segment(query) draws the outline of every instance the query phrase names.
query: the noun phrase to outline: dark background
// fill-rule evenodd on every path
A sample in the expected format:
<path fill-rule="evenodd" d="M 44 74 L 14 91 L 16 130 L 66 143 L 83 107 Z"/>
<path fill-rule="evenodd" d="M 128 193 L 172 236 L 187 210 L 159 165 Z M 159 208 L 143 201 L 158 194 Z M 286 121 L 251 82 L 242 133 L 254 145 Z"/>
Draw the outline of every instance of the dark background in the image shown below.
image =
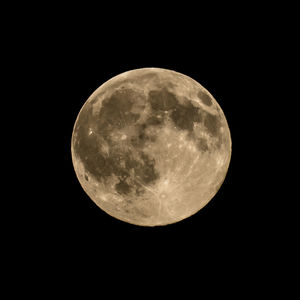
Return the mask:
<path fill-rule="evenodd" d="M 237 35 L 220 32 L 216 35 L 211 33 L 209 37 L 201 36 L 199 31 L 196 36 L 185 36 L 187 28 L 171 28 L 152 29 L 141 33 L 139 29 L 108 31 L 107 36 L 98 31 L 91 37 L 79 32 L 68 32 L 54 40 L 51 51 L 46 51 L 41 59 L 41 66 L 45 75 L 49 70 L 49 75 L 44 79 L 45 92 L 49 98 L 51 114 L 47 113 L 50 118 L 46 127 L 50 135 L 46 149 L 46 154 L 50 148 L 55 158 L 48 161 L 51 175 L 51 191 L 46 210 L 47 230 L 67 246 L 71 243 L 84 243 L 89 247 L 101 247 L 106 244 L 115 244 L 112 250 L 117 252 L 123 243 L 130 247 L 144 247 L 149 251 L 158 248 L 169 249 L 180 248 L 176 251 L 194 251 L 209 247 L 227 247 L 231 245 L 243 247 L 249 242 L 256 227 L 250 212 L 252 208 L 249 190 L 245 187 L 251 162 L 245 153 L 248 130 L 247 118 L 249 107 L 249 91 L 253 81 L 249 82 L 249 75 L 253 70 L 254 56 L 248 49 L 254 47 L 248 37 L 246 41 Z M 73 126 L 78 113 L 84 103 L 93 91 L 110 78 L 122 72 L 140 67 L 159 67 L 174 70 L 190 76 L 199 82 L 213 94 L 225 113 L 232 135 L 232 159 L 226 179 L 218 193 L 210 203 L 197 214 L 177 224 L 155 228 L 145 228 L 127 224 L 109 216 L 98 208 L 88 197 L 82 189 L 77 179 L 71 162 L 70 143 Z M 51 210 L 51 218 L 47 219 Z"/>
<path fill-rule="evenodd" d="M 198 37 L 185 36 L 185 32 L 181 32 L 179 28 L 167 33 L 160 32 L 167 29 L 162 28 L 161 31 L 132 32 L 122 32 L 117 35 L 111 32 L 109 37 L 98 35 L 88 42 L 84 39 L 79 41 L 77 35 L 62 43 L 55 56 L 57 72 L 54 81 L 55 123 L 53 131 L 58 161 L 49 167 L 54 172 L 53 183 L 56 189 L 49 204 L 50 211 L 54 213 L 46 226 L 54 240 L 58 240 L 66 247 L 82 246 L 86 249 L 98 249 L 99 253 L 106 253 L 118 258 L 120 250 L 128 259 L 148 256 L 151 263 L 157 259 L 165 261 L 195 260 L 202 264 L 199 256 L 214 252 L 215 259 L 225 260 L 225 255 L 244 252 L 248 253 L 250 247 L 255 251 L 261 237 L 258 221 L 260 200 L 253 204 L 252 193 L 253 179 L 250 175 L 252 159 L 249 155 L 249 147 L 253 147 L 249 134 L 256 128 L 248 123 L 249 104 L 251 86 L 257 84 L 253 77 L 249 83 L 249 75 L 253 73 L 254 54 L 249 52 L 249 47 L 254 47 L 249 39 L 245 40 L 237 36 L 221 32 L 217 35 Z M 181 222 L 163 227 L 149 228 L 134 226 L 112 218 L 96 206 L 83 191 L 77 179 L 71 162 L 70 143 L 73 126 L 79 110 L 93 91 L 110 78 L 122 72 L 140 67 L 157 67 L 171 69 L 187 75 L 198 81 L 214 95 L 226 115 L 232 136 L 232 160 L 224 183 L 212 201 L 197 214 Z"/>
<path fill-rule="evenodd" d="M 103 273 L 106 280 L 132 280 L 133 286 L 137 279 L 163 284 L 171 279 L 189 278 L 190 288 L 199 287 L 204 282 L 219 279 L 235 282 L 251 291 L 250 282 L 244 278 L 254 271 L 257 285 L 267 285 L 260 277 L 274 268 L 270 254 L 270 243 L 278 233 L 278 225 L 271 211 L 273 200 L 267 193 L 273 183 L 267 182 L 269 150 L 268 145 L 271 125 L 262 110 L 269 104 L 264 91 L 269 88 L 267 75 L 273 65 L 270 43 L 275 30 L 261 9 L 240 9 L 239 13 L 224 14 L 222 8 L 206 10 L 193 7 L 177 7 L 177 13 L 170 9 L 152 11 L 148 8 L 139 8 L 140 13 L 136 13 L 136 8 L 129 13 L 119 6 L 113 10 L 102 9 L 87 13 L 77 6 L 78 11 L 58 9 L 48 14 L 38 13 L 33 20 L 18 28 L 18 47 L 14 47 L 15 59 L 18 63 L 13 77 L 21 83 L 26 79 L 23 92 L 29 100 L 17 109 L 25 120 L 18 129 L 21 133 L 19 139 L 26 147 L 25 169 L 34 174 L 28 177 L 26 172 L 22 172 L 24 187 L 20 188 L 22 195 L 15 210 L 20 225 L 10 237 L 18 246 L 14 248 L 20 261 L 25 264 L 27 269 L 34 268 L 37 276 L 54 271 L 62 287 L 66 278 L 81 278 L 93 272 L 97 273 L 95 285 Z M 71 159 L 71 137 L 74 123 L 81 107 L 95 89 L 112 77 L 129 70 L 144 67 L 156 67 L 175 70 L 193 78 L 210 91 L 222 108 L 230 128 L 232 141 L 232 158 L 225 181 L 214 198 L 198 213 L 183 221 L 166 226 L 150 228 L 131 225 L 115 219 L 98 208 L 82 189 L 74 171 Z"/>

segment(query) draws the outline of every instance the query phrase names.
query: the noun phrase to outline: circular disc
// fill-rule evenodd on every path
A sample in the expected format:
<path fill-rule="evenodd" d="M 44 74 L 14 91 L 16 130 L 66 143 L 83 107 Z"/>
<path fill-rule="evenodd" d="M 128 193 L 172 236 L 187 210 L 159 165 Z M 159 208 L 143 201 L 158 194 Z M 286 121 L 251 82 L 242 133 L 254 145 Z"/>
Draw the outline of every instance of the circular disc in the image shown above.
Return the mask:
<path fill-rule="evenodd" d="M 125 72 L 109 80 L 99 87 L 86 101 L 79 113 L 74 126 L 71 145 L 72 159 L 75 171 L 81 185 L 90 198 L 102 209 L 111 216 L 129 223 L 145 226 L 164 225 L 180 221 L 196 213 L 208 203 L 217 192 L 225 178 L 229 165 L 231 154 L 231 139 L 228 125 L 221 108 L 211 94 L 195 80 L 178 72 L 157 68 L 144 68 Z"/>

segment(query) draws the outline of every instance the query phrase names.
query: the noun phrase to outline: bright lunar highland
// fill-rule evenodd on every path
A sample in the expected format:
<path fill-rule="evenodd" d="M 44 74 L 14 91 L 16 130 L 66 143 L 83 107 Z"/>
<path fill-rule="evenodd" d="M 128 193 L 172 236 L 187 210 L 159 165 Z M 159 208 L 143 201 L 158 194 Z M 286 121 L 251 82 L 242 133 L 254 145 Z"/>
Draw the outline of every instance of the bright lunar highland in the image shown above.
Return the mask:
<path fill-rule="evenodd" d="M 74 126 L 71 144 L 72 160 L 77 177 L 85 192 L 100 208 L 113 217 L 129 223 L 144 226 L 156 226 L 174 223 L 193 215 L 206 205 L 215 195 L 224 181 L 229 166 L 231 154 L 231 140 L 229 128 L 222 109 L 212 95 L 195 80 L 178 72 L 157 68 L 144 68 L 129 71 L 112 78 L 99 87 L 88 99 L 80 110 Z"/>

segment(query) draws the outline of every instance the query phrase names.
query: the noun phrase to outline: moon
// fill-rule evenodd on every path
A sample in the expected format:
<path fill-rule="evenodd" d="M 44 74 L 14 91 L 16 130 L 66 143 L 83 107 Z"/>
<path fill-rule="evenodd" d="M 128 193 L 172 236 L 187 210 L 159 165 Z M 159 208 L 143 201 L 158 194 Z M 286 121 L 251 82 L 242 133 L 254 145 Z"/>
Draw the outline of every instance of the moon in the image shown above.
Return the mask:
<path fill-rule="evenodd" d="M 214 197 L 225 179 L 231 158 L 231 137 L 227 121 L 221 108 L 215 99 L 206 89 L 193 79 L 183 74 L 170 70 L 158 68 L 144 68 L 133 70 L 117 75 L 100 86 L 86 101 L 78 114 L 73 130 L 71 144 L 72 161 L 78 179 L 86 194 L 104 211 L 113 217 L 131 224 L 143 226 L 158 226 L 170 224 L 183 220 L 198 212 Z"/>

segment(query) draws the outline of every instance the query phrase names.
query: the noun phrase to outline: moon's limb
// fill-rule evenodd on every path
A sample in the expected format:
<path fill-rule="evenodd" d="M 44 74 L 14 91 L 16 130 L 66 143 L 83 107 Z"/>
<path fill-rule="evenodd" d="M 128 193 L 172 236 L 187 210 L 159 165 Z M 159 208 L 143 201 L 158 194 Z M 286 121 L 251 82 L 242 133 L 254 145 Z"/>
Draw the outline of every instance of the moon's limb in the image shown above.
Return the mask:
<path fill-rule="evenodd" d="M 229 128 L 222 110 L 214 98 L 199 83 L 184 75 L 173 71 L 154 68 L 147 68 L 126 72 L 111 79 L 98 88 L 90 97 L 82 108 L 75 123 L 72 138 L 72 158 L 76 174 L 83 188 L 89 196 L 98 206 L 111 215 L 121 220 L 138 225 L 151 226 L 170 224 L 181 220 L 197 212 L 210 201 L 220 187 L 226 175 L 231 155 L 231 141 Z"/>

